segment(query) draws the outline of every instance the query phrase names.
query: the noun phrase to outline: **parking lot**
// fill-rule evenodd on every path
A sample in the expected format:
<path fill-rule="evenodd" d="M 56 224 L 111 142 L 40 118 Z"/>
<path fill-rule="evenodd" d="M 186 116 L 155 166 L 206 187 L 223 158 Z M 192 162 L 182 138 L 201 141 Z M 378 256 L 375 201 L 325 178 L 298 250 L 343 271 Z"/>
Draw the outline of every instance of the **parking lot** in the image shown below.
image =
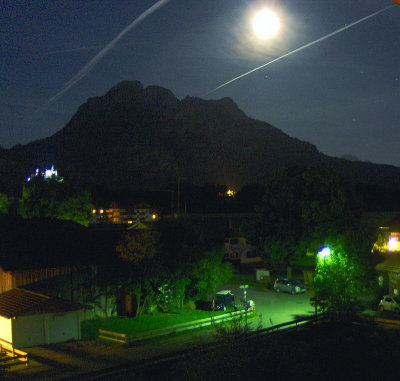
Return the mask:
<path fill-rule="evenodd" d="M 315 313 L 314 308 L 310 303 L 310 299 L 313 295 L 313 292 L 308 290 L 304 293 L 293 295 L 286 293 L 278 293 L 265 287 L 255 287 L 250 285 L 247 291 L 247 300 L 251 299 L 255 302 L 256 312 L 262 316 L 262 324 L 263 328 L 294 320 L 300 317 L 309 316 Z M 218 287 L 218 291 L 227 289 L 233 292 L 237 303 L 244 298 L 244 289 L 241 289 L 239 284 L 226 284 Z"/>

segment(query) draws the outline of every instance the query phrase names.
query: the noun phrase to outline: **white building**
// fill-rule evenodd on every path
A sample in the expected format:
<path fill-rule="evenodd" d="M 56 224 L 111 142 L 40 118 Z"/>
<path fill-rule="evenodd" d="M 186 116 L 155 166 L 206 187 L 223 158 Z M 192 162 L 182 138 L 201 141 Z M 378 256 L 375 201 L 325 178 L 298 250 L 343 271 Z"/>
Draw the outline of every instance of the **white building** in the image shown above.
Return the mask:
<path fill-rule="evenodd" d="M 20 348 L 62 342 L 70 340 L 78 340 L 82 337 L 80 328 L 81 318 L 81 312 L 85 307 L 79 304 L 29 291 L 22 289 L 16 288 L 0 294 L 0 342 L 10 345 L 15 348 Z"/>

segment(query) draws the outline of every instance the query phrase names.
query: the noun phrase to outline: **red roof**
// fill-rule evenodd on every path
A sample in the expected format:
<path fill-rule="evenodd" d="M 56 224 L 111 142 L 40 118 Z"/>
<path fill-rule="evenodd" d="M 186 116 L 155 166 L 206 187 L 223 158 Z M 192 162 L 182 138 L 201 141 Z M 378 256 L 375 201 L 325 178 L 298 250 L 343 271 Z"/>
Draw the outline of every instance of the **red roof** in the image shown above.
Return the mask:
<path fill-rule="evenodd" d="M 85 308 L 85 306 L 77 303 L 73 303 L 63 299 L 55 298 L 27 290 L 18 288 L 16 288 L 0 294 L 0 316 L 8 318 L 38 314 L 49 313 L 57 313 L 73 311 L 77 311 Z"/>

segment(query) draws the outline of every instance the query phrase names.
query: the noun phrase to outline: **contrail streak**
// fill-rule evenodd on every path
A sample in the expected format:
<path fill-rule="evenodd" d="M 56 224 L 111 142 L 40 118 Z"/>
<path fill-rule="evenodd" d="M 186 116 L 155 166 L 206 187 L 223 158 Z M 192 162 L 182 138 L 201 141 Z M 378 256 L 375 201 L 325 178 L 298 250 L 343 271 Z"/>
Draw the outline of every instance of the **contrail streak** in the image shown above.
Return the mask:
<path fill-rule="evenodd" d="M 221 88 L 250 74 L 274 63 L 280 60 L 298 52 L 331 37 L 348 29 L 391 8 L 397 5 L 391 5 L 360 19 L 337 30 L 315 40 L 302 46 L 283 55 L 264 64 L 253 69 L 230 80 L 209 91 L 204 95 L 207 95 Z"/>
<path fill-rule="evenodd" d="M 90 47 L 83 47 L 67 49 L 50 51 L 43 54 L 46 55 L 51 55 L 63 53 L 67 53 L 79 51 L 88 50 L 97 50 L 101 48 L 102 47 L 97 46 L 94 46 Z"/>
<path fill-rule="evenodd" d="M 132 29 L 150 15 L 169 2 L 171 0 L 160 0 L 145 11 L 125 28 L 107 45 L 91 60 L 76 74 L 66 83 L 64 85 L 60 91 L 52 97 L 46 101 L 45 106 L 54 102 L 58 99 L 73 86 L 90 72 L 97 63 L 118 43 L 118 41 Z"/>

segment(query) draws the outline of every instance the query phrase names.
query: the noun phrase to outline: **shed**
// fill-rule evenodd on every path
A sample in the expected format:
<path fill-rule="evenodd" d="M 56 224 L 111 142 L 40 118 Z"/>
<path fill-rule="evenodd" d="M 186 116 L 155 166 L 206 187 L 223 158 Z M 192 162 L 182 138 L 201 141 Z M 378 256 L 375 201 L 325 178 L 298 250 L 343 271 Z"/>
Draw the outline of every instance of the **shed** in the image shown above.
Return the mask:
<path fill-rule="evenodd" d="M 393 254 L 388 256 L 384 261 L 376 265 L 375 268 L 377 271 L 381 273 L 379 280 L 379 283 L 383 286 L 387 286 L 389 290 L 385 291 L 392 295 L 399 295 L 400 291 L 400 254 Z M 387 282 L 386 282 L 382 274 L 387 274 Z M 387 285 L 385 283 L 389 283 Z"/>
<path fill-rule="evenodd" d="M 62 342 L 70 340 L 79 340 L 81 337 L 80 325 L 81 319 L 80 312 L 85 308 L 83 305 L 18 288 L 15 288 L 4 293 L 0 294 L 0 339 L 16 348 L 26 347 L 47 344 Z"/>

